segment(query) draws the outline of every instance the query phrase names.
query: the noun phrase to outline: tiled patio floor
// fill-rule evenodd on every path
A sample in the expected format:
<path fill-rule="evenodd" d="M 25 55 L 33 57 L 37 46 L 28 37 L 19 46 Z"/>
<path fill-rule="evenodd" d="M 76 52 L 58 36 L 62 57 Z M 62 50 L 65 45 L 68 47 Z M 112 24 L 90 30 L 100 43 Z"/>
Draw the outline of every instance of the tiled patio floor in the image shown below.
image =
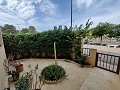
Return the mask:
<path fill-rule="evenodd" d="M 120 82 L 119 75 L 113 73 L 97 68 L 82 68 L 75 64 L 63 61 L 64 60 L 58 60 L 58 64 L 62 66 L 62 67 L 66 69 L 68 76 L 69 77 L 67 77 L 61 82 L 57 84 L 51 85 L 45 84 L 42 88 L 42 90 L 120 90 Z M 27 70 L 28 72 L 28 68 L 27 68 L 29 64 L 31 64 L 33 68 L 37 63 L 39 66 L 39 71 L 41 72 L 42 69 L 47 66 L 54 63 L 54 60 L 50 59 L 28 59 L 24 61 L 23 60 L 24 67 L 24 71 L 22 73 L 26 72 Z M 13 82 L 11 85 L 11 90 L 15 90 L 14 87 Z"/>

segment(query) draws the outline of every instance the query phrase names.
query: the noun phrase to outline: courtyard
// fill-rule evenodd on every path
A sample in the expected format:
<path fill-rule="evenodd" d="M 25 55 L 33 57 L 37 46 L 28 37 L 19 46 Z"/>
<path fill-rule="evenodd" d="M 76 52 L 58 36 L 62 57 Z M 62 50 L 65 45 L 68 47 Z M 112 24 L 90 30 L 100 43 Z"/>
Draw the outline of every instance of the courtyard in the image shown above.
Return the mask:
<path fill-rule="evenodd" d="M 77 64 L 71 62 L 67 62 L 63 59 L 58 59 L 57 62 L 58 60 L 58 65 L 62 66 L 66 71 L 68 76 L 62 81 L 61 82 L 57 84 L 53 84 L 51 85 L 47 84 L 43 85 L 42 90 L 120 90 L 120 82 L 119 75 L 102 69 L 96 67 L 94 68 L 88 68 L 86 67 L 82 68 Z M 23 63 L 24 67 L 24 71 L 20 73 L 22 74 L 21 75 L 26 72 L 29 71 L 28 66 L 30 63 L 32 67 L 33 67 L 38 64 L 39 66 L 39 70 L 40 74 L 42 69 L 43 71 L 43 68 L 54 63 L 54 59 L 23 59 L 21 63 Z M 10 85 L 11 89 L 10 87 L 11 90 L 15 90 L 14 87 L 14 83 L 11 83 Z"/>

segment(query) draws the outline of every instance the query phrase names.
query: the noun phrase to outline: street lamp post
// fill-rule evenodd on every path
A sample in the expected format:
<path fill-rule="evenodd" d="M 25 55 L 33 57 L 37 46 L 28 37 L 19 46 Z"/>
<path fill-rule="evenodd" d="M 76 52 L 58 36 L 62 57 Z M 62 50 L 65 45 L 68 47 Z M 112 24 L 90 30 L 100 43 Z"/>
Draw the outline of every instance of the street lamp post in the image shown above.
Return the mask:
<path fill-rule="evenodd" d="M 72 29 L 72 20 L 73 22 L 72 17 L 72 0 L 71 1 L 71 6 L 70 4 L 71 10 L 71 31 Z"/>

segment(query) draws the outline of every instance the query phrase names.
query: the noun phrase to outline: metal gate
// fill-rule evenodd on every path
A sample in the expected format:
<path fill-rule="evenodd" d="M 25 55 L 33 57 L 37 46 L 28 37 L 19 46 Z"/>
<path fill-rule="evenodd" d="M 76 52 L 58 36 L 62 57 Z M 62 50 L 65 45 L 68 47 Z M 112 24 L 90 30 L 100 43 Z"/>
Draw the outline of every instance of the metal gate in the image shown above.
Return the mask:
<path fill-rule="evenodd" d="M 113 72 L 119 74 L 120 66 L 120 56 L 118 56 L 107 54 L 101 53 L 97 53 L 96 60 L 96 67 L 97 67 Z"/>

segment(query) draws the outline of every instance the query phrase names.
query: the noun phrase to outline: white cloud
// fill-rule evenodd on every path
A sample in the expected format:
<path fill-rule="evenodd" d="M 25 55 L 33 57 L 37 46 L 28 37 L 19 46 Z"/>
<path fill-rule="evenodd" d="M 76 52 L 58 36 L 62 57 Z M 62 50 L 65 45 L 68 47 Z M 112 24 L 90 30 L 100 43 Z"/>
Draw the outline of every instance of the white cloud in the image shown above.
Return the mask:
<path fill-rule="evenodd" d="M 91 21 L 92 20 L 94 24 L 93 26 L 95 26 L 100 22 L 107 22 L 115 24 L 119 24 L 120 22 L 120 13 L 115 13 L 108 15 L 104 16 L 100 16 L 92 17 Z"/>
<path fill-rule="evenodd" d="M 0 0 L 0 4 L 2 4 L 4 0 Z"/>
<path fill-rule="evenodd" d="M 21 27 L 25 27 L 26 23 L 25 21 L 18 18 L 17 16 L 8 14 L 0 11 L 0 26 L 6 24 L 14 24 L 12 25 L 17 26 L 17 24 L 21 24 Z"/>
<path fill-rule="evenodd" d="M 87 8 L 91 6 L 94 0 L 76 0 L 76 4 L 78 8 L 82 6 L 83 5 L 85 5 Z"/>
<path fill-rule="evenodd" d="M 56 13 L 55 12 L 57 8 L 58 7 L 49 0 L 0 0 L 0 11 L 2 11 L 13 15 L 17 15 L 19 18 L 23 19 L 27 19 L 32 17 L 36 14 L 36 10 L 37 6 L 36 6 L 37 4 L 40 10 L 38 11 L 41 11 L 43 13 L 52 15 Z"/>
<path fill-rule="evenodd" d="M 37 11 L 39 14 L 39 12 L 43 12 L 40 14 L 46 13 L 44 14 L 48 14 L 46 16 L 52 15 L 56 15 L 55 14 L 57 7 L 58 6 L 54 4 L 50 1 L 52 0 L 0 0 L 0 26 L 6 24 L 12 24 L 18 28 L 17 24 L 20 24 L 21 29 L 22 28 L 26 27 L 30 25 L 34 25 L 37 29 L 38 30 L 43 27 L 43 28 L 46 27 L 44 28 L 49 28 L 50 24 L 49 26 L 49 23 L 46 24 L 43 19 L 41 20 L 40 18 L 42 17 L 38 17 L 37 15 Z M 44 16 L 43 18 L 45 18 Z"/>
<path fill-rule="evenodd" d="M 36 4 L 40 4 L 41 2 L 41 0 L 31 0 Z"/>
<path fill-rule="evenodd" d="M 42 13 L 54 15 L 56 11 L 57 7 L 58 6 L 54 4 L 49 0 L 43 0 L 40 5 L 40 10 Z"/>
<path fill-rule="evenodd" d="M 28 20 L 27 24 L 31 26 L 35 26 L 35 28 L 39 29 L 37 28 L 41 29 L 38 27 L 41 27 L 39 26 L 43 24 L 40 22 L 39 21 L 40 18 L 33 18 L 29 20 Z"/>
<path fill-rule="evenodd" d="M 37 1 L 31 0 L 4 0 L 4 2 L 0 0 L 0 4 L 1 2 L 0 7 L 0 11 L 1 11 L 15 15 L 16 15 L 20 18 L 23 19 L 27 19 L 35 15 L 36 11 L 35 6 L 34 4 L 38 3 L 38 4 L 42 1 L 40 0 L 35 0 Z M 3 3 L 5 4 L 2 4 Z"/>
<path fill-rule="evenodd" d="M 25 2 L 27 1 L 23 1 L 16 7 L 16 11 L 18 15 L 18 16 L 24 19 L 25 17 L 25 19 L 28 18 L 29 18 L 35 15 L 36 12 L 35 7 L 30 1 Z"/>

